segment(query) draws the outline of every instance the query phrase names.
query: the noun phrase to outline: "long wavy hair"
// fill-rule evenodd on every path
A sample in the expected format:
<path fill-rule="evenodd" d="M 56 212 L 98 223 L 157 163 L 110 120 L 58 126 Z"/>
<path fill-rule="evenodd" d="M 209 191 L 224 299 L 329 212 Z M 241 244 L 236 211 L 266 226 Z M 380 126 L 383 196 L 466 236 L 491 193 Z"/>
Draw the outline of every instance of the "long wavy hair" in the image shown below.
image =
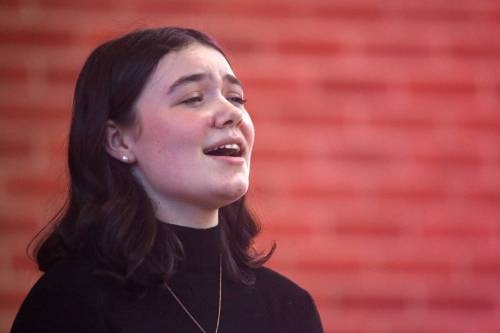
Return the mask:
<path fill-rule="evenodd" d="M 90 54 L 79 75 L 75 90 L 68 149 L 68 160 L 70 179 L 69 190 L 65 204 L 53 218 L 37 242 L 33 252 L 40 270 L 45 271 L 64 258 L 83 253 L 89 254 L 108 273 L 124 281 L 148 285 L 166 282 L 175 272 L 184 255 L 182 245 L 174 232 L 157 220 L 152 204 L 144 189 L 133 175 L 130 167 L 110 156 L 105 149 L 106 126 L 109 119 L 122 126 L 132 126 L 136 121 L 134 105 L 161 58 L 170 52 L 181 50 L 193 43 L 199 43 L 217 50 L 228 59 L 215 41 L 208 36 L 196 30 L 173 27 L 137 30 L 99 46 Z M 245 196 L 231 204 L 219 209 L 219 223 L 221 227 L 222 251 L 222 263 L 226 275 L 233 280 L 252 285 L 254 278 L 251 269 L 259 267 L 270 258 L 275 247 L 265 254 L 253 250 L 253 240 L 261 229 L 245 205 Z"/>

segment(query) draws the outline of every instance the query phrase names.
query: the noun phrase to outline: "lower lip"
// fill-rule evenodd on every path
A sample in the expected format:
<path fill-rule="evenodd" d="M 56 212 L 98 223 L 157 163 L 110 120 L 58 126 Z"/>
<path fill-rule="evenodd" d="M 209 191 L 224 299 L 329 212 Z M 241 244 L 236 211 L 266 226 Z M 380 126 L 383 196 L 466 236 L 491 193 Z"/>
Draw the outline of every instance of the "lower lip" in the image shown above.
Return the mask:
<path fill-rule="evenodd" d="M 230 164 L 237 165 L 241 165 L 245 163 L 245 159 L 242 157 L 224 156 L 219 156 L 207 155 L 210 157 L 214 159 L 222 161 Z"/>

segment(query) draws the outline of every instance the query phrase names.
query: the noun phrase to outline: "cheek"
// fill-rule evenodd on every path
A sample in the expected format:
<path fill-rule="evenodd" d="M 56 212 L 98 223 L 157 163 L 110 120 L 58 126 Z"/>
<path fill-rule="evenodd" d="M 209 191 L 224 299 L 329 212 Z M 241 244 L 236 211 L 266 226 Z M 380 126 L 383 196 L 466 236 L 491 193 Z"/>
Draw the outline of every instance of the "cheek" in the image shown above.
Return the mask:
<path fill-rule="evenodd" d="M 138 141 L 138 143 L 143 154 L 154 155 L 156 159 L 173 161 L 186 154 L 190 154 L 201 149 L 205 131 L 205 126 L 202 121 L 194 119 L 189 119 L 189 116 L 181 116 L 174 114 L 169 114 L 168 118 L 160 116 L 144 119 L 141 136 Z"/>
<path fill-rule="evenodd" d="M 254 146 L 253 145 L 255 134 L 255 132 L 252 120 L 248 114 L 246 114 L 244 120 L 243 118 L 244 126 L 242 126 L 242 132 L 246 139 L 249 147 L 250 149 Z"/>
<path fill-rule="evenodd" d="M 165 156 L 169 154 L 174 147 L 178 146 L 173 142 L 172 130 L 170 125 L 158 121 L 152 123 L 143 131 L 140 144 L 143 152 L 160 156 Z"/>

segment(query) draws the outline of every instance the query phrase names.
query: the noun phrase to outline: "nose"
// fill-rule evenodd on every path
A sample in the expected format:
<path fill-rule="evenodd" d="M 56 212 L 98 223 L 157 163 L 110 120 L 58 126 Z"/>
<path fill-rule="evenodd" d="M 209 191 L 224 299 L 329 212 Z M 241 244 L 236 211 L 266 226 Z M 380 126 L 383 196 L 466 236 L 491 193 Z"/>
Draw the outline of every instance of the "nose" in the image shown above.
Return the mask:
<path fill-rule="evenodd" d="M 216 111 L 214 125 L 218 128 L 233 127 L 237 127 L 241 124 L 243 117 L 243 111 L 223 97 L 223 99 L 218 106 L 217 113 Z"/>

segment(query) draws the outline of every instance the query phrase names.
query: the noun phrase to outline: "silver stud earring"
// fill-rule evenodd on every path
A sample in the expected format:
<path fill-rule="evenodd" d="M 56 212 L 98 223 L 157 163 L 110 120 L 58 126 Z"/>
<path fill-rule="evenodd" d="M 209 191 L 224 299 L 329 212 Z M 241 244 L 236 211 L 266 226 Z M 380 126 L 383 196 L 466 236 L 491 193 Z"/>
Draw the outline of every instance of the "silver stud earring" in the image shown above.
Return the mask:
<path fill-rule="evenodd" d="M 124 154 L 121 158 L 122 161 L 127 162 L 129 161 L 129 157 L 125 155 Z"/>

